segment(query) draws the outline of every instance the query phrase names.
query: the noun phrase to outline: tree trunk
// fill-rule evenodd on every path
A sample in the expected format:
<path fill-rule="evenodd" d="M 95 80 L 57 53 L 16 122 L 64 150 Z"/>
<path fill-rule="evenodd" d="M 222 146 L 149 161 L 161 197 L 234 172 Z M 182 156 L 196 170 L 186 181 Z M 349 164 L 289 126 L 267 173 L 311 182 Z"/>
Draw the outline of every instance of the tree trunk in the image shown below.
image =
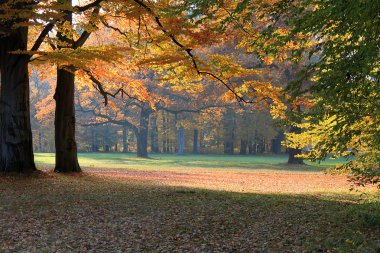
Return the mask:
<path fill-rule="evenodd" d="M 0 65 L 1 81 L 0 104 L 0 172 L 10 172 L 29 173 L 36 170 L 33 153 L 32 135 L 30 121 L 29 88 L 28 65 L 29 57 L 24 55 L 8 53 L 11 51 L 27 49 L 27 45 L 28 27 L 24 27 L 14 30 L 5 37 L 0 38 Z"/>
<path fill-rule="evenodd" d="M 205 147 L 205 140 L 204 142 L 205 136 L 204 131 L 200 131 L 199 138 L 199 153 L 202 153 Z"/>
<path fill-rule="evenodd" d="M 235 118 L 235 112 L 232 108 L 228 108 L 223 117 L 224 137 L 224 154 L 228 154 L 232 155 L 234 152 L 234 148 L 235 130 L 235 123 L 236 125 Z"/>
<path fill-rule="evenodd" d="M 168 151 L 167 133 L 166 122 L 166 116 L 164 110 L 162 113 L 162 126 L 163 132 L 162 137 L 163 135 L 162 146 L 162 151 L 163 153 L 167 153 Z"/>
<path fill-rule="evenodd" d="M 193 154 L 197 154 L 199 153 L 198 138 L 198 129 L 194 129 L 193 140 Z"/>
<path fill-rule="evenodd" d="M 154 153 L 159 153 L 158 136 L 157 118 L 156 117 L 154 114 L 151 118 L 151 129 L 150 133 L 151 143 L 151 151 Z"/>
<path fill-rule="evenodd" d="M 295 157 L 298 155 L 302 154 L 302 149 L 299 149 L 289 148 L 289 153 L 288 164 L 294 164 L 303 165 L 304 163 L 302 158 Z M 289 132 L 292 133 L 300 133 L 301 131 L 301 129 L 299 127 L 291 126 Z"/>
<path fill-rule="evenodd" d="M 248 142 L 246 140 L 242 139 L 241 138 L 240 145 L 240 155 L 245 155 L 247 154 L 247 150 Z"/>
<path fill-rule="evenodd" d="M 226 154 L 233 155 L 234 153 L 234 143 L 231 141 L 229 141 L 225 140 L 224 145 L 224 154 Z"/>
<path fill-rule="evenodd" d="M 184 153 L 184 147 L 185 143 L 183 142 L 185 142 L 184 135 L 184 127 L 182 126 L 180 126 L 178 130 L 178 155 L 183 155 Z"/>
<path fill-rule="evenodd" d="M 265 140 L 263 139 L 261 139 L 259 140 L 258 153 L 263 154 L 265 151 Z"/>
<path fill-rule="evenodd" d="M 99 152 L 99 148 L 97 144 L 96 132 L 93 128 L 92 130 L 92 139 L 91 152 Z"/>
<path fill-rule="evenodd" d="M 56 161 L 55 172 L 81 172 L 77 157 L 77 146 L 75 138 L 75 114 L 74 97 L 75 89 L 74 84 L 75 78 L 74 67 L 70 66 L 61 66 L 57 68 L 57 82 L 56 91 L 54 97 L 56 101 L 55 120 L 55 135 Z M 58 41 L 65 46 L 58 45 L 59 50 L 60 49 L 73 46 L 73 39 L 70 35 L 65 33 L 64 31 L 58 30 L 57 35 Z M 64 13 L 64 21 L 72 26 L 72 12 L 68 11 Z M 72 0 L 61 0 L 57 1 L 64 6 L 72 6 Z M 63 21 L 60 25 L 64 26 Z"/>
<path fill-rule="evenodd" d="M 75 137 L 75 119 L 74 96 L 75 89 L 74 88 L 74 84 L 75 74 L 72 72 L 65 69 L 61 69 L 57 68 L 57 82 L 56 91 L 54 97 L 56 101 L 55 120 L 55 136 L 56 158 L 55 172 L 81 172 L 77 157 L 77 147 Z"/>
<path fill-rule="evenodd" d="M 43 151 L 43 148 L 42 145 L 43 147 L 42 142 L 42 133 L 40 130 L 38 133 L 38 151 L 41 152 Z"/>
<path fill-rule="evenodd" d="M 251 140 L 248 142 L 248 154 L 252 155 L 253 153 L 253 145 L 254 145 Z"/>
<path fill-rule="evenodd" d="M 128 143 L 127 139 L 128 137 L 127 128 L 124 124 L 123 129 L 123 153 L 127 153 L 129 152 L 128 148 L 129 150 Z"/>
<path fill-rule="evenodd" d="M 298 155 L 302 154 L 302 150 L 301 149 L 297 149 L 289 148 L 289 153 L 288 164 L 302 164 L 300 165 L 304 164 L 303 159 L 301 158 L 295 157 Z"/>
<path fill-rule="evenodd" d="M 148 156 L 147 148 L 148 146 L 148 137 L 149 117 L 149 109 L 142 108 L 141 110 L 140 117 L 140 124 L 137 135 L 137 156 L 140 157 L 147 158 Z"/>
<path fill-rule="evenodd" d="M 272 140 L 272 151 L 274 154 L 278 154 L 281 153 L 281 140 L 278 138 L 276 138 Z"/>

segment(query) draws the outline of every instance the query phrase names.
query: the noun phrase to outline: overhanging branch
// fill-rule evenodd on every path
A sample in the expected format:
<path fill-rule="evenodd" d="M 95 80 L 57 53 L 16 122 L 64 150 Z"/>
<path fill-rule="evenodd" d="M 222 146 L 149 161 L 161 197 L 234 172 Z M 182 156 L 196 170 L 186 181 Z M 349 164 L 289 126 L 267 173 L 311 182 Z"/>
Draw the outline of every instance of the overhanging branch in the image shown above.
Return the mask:
<path fill-rule="evenodd" d="M 110 96 L 114 98 L 120 93 L 122 97 L 125 95 L 129 98 L 140 102 L 143 103 L 145 102 L 141 100 L 134 96 L 132 96 L 128 93 L 122 88 L 119 88 L 115 93 L 111 93 L 105 90 L 102 83 L 88 70 L 83 70 L 88 76 L 90 79 L 96 86 L 93 87 L 103 96 L 105 105 L 106 107 L 108 104 L 108 96 Z"/>
<path fill-rule="evenodd" d="M 192 52 L 192 49 L 187 47 L 178 40 L 177 39 L 174 35 L 166 30 L 161 21 L 159 16 L 153 11 L 151 7 L 150 7 L 142 1 L 140 0 L 135 0 L 133 1 L 142 7 L 149 13 L 154 17 L 156 23 L 163 32 L 165 34 L 171 39 L 173 43 L 185 51 L 188 56 L 191 60 L 193 64 L 193 66 L 196 71 L 198 75 L 202 75 L 211 77 L 224 85 L 228 90 L 232 92 L 239 102 L 250 103 L 250 104 L 257 103 L 257 101 L 253 100 L 248 100 L 246 99 L 242 96 L 237 93 L 234 88 L 215 74 L 210 72 L 200 70 L 196 58 Z"/>

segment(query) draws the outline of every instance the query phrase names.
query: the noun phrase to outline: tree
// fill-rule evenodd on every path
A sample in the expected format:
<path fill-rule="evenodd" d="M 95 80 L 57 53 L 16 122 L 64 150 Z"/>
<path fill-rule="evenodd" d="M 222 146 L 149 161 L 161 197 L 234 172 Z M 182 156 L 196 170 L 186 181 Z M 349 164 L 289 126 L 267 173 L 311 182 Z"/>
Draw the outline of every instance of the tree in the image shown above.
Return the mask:
<path fill-rule="evenodd" d="M 178 86 L 171 84 L 167 84 L 164 86 L 158 85 L 157 81 L 152 77 L 156 76 L 152 70 L 140 68 L 138 73 L 134 73 L 134 76 L 140 79 L 135 81 L 134 85 L 126 85 L 118 88 L 120 83 L 114 87 L 118 91 L 105 91 L 103 87 L 113 87 L 106 78 L 101 81 L 91 74 L 91 80 L 97 84 L 97 88 L 112 96 L 107 101 L 110 107 L 103 107 L 102 104 L 104 97 L 97 95 L 97 90 L 92 87 L 84 86 L 78 94 L 79 98 L 79 111 L 89 113 L 95 116 L 94 121 L 86 125 L 104 124 L 109 123 L 127 127 L 132 130 L 137 140 L 137 157 L 148 157 L 149 118 L 156 112 L 161 111 L 165 112 L 167 118 L 169 114 L 173 114 L 175 119 L 174 128 L 179 120 L 178 116 L 182 113 L 197 113 L 215 107 L 219 104 L 209 99 L 218 94 L 214 92 L 202 100 L 198 93 L 191 90 L 178 90 Z M 117 97 L 112 95 L 119 92 L 123 93 L 122 97 Z M 124 77 L 120 75 L 119 80 L 122 81 Z M 182 152 L 184 147 L 184 141 L 182 144 Z M 117 80 L 114 77 L 113 81 Z"/>
<path fill-rule="evenodd" d="M 0 100 L 2 105 L 0 116 L 0 144 L 1 154 L 0 161 L 1 171 L 8 172 L 23 172 L 28 173 L 36 170 L 34 163 L 32 139 L 32 135 L 30 123 L 29 89 L 28 66 L 30 59 L 40 47 L 48 34 L 53 28 L 60 18 L 56 13 L 55 5 L 49 2 L 21 1 L 1 1 L 0 11 L 1 21 L 0 55 L 1 69 L 1 91 Z M 32 42 L 33 42 L 29 52 L 27 45 L 30 26 L 37 27 L 43 23 L 44 27 L 41 31 L 34 31 Z M 44 12 L 44 16 L 39 14 Z"/>
<path fill-rule="evenodd" d="M 379 15 L 380 3 L 376 1 L 314 0 L 310 1 L 278 1 L 272 5 L 262 6 L 266 13 L 271 13 L 265 17 L 272 22 L 262 33 L 263 41 L 271 38 L 273 43 L 269 51 L 277 56 L 287 54 L 285 58 L 299 61 L 306 58 L 306 64 L 300 73 L 298 82 L 293 82 L 288 88 L 292 96 L 306 108 L 302 113 L 296 111 L 297 118 L 303 121 L 294 122 L 303 130 L 302 134 L 289 134 L 290 146 L 297 147 L 312 145 L 305 157 L 313 160 L 324 159 L 329 156 L 338 157 L 350 157 L 357 158 L 343 166 L 351 169 L 353 177 L 360 184 L 370 183 L 377 184 L 380 188 L 380 173 L 379 138 L 380 134 L 378 130 L 379 116 L 379 47 L 380 43 L 379 28 L 380 20 Z M 287 31 L 278 26 L 278 19 L 287 24 Z M 311 80 L 307 85 L 302 81 L 306 79 Z"/>
<path fill-rule="evenodd" d="M 75 89 L 74 85 L 75 79 L 75 73 L 76 67 L 70 64 L 57 66 L 57 83 L 54 98 L 56 102 L 55 119 L 55 139 L 56 157 L 55 172 L 81 172 L 77 156 L 77 147 L 75 135 L 75 119 L 74 96 Z M 62 5 L 63 13 L 63 17 L 62 21 L 58 23 L 57 40 L 57 49 L 60 50 L 69 48 L 72 49 L 76 49 L 82 46 L 91 34 L 85 30 L 77 40 L 74 40 L 71 30 L 73 23 L 73 13 L 70 9 L 72 6 L 72 0 L 61 0 L 57 2 Z M 99 12 L 99 7 L 95 6 L 95 13 Z"/>
<path fill-rule="evenodd" d="M 187 30 L 169 26 L 171 20 L 178 21 L 171 15 L 174 10 L 169 2 L 165 13 L 159 4 L 156 5 L 137 0 L 129 1 L 123 5 L 111 1 L 107 2 L 104 6 L 100 6 L 101 0 L 88 5 L 86 9 L 82 7 L 82 12 L 88 9 L 94 9 L 87 25 L 85 25 L 83 33 L 79 35 L 77 40 L 74 40 L 73 17 L 73 12 L 79 8 L 72 8 L 71 0 L 63 0 L 59 2 L 63 19 L 58 23 L 57 42 L 57 46 L 52 47 L 60 51 L 66 51 L 67 54 L 79 52 L 79 57 L 81 52 L 79 49 L 85 43 L 89 37 L 92 29 L 99 29 L 96 25 L 97 21 L 101 22 L 104 27 L 116 32 L 125 39 L 127 39 L 129 52 L 133 46 L 146 52 L 146 44 L 163 44 L 162 34 L 163 36 L 177 47 L 177 51 L 172 60 L 178 62 L 183 60 L 183 56 L 178 58 L 178 54 L 183 54 L 184 45 L 179 42 L 174 34 L 184 34 L 191 39 L 193 43 L 198 42 L 205 43 L 203 37 L 197 38 L 204 33 L 210 34 L 205 28 L 195 36 L 192 33 L 186 34 Z M 76 57 L 74 61 L 68 61 L 67 58 L 60 62 L 57 71 L 57 85 L 54 97 L 56 101 L 56 118 L 55 122 L 56 132 L 56 172 L 79 172 L 80 168 L 77 159 L 77 151 L 75 137 L 74 90 L 74 80 L 76 70 L 82 69 L 98 87 L 99 91 L 104 97 L 107 106 L 107 96 L 116 96 L 117 92 L 113 95 L 105 91 L 101 84 L 99 84 L 93 74 L 94 70 L 87 64 L 83 64 L 83 59 Z M 140 127 L 137 134 L 139 140 L 138 153 L 142 156 L 147 156 L 146 151 L 146 147 L 147 140 L 146 136 L 148 124 L 144 118 L 151 113 L 149 107 L 142 106 L 140 114 Z M 125 23 L 123 20 L 113 18 L 124 12 L 132 14 L 132 20 L 136 23 L 129 27 L 132 32 L 123 32 L 121 28 Z M 131 54 L 124 51 L 123 57 L 131 57 Z M 186 50 L 188 56 L 193 56 L 190 49 Z M 101 15 L 100 8 L 104 9 L 104 15 Z M 193 57 L 189 63 L 196 63 Z M 154 28 L 150 31 L 147 24 Z M 105 52 L 100 50 L 104 59 Z M 162 61 L 167 62 L 167 55 Z M 140 28 L 143 26 L 147 29 L 144 31 Z M 145 47 L 140 45 L 144 42 L 146 43 Z M 167 54 L 171 50 L 163 50 Z M 168 21 L 166 26 L 164 26 L 164 21 Z M 118 13 L 118 15 L 112 15 L 112 13 Z M 155 26 L 151 26 L 152 22 Z"/>
<path fill-rule="evenodd" d="M 1 28 L 0 41 L 0 71 L 1 75 L 0 112 L 0 171 L 5 172 L 10 172 L 29 173 L 36 170 L 33 154 L 32 135 L 29 114 L 29 85 L 28 68 L 29 56 L 24 54 L 16 54 L 15 51 L 27 51 L 28 27 L 24 26 L 19 27 L 18 24 L 27 21 L 27 18 L 18 18 L 0 9 L 0 13 L 4 16 L 9 16 L 7 20 L 2 19 L 0 23 Z M 15 3 L 11 1 L 1 1 L 2 8 L 10 7 L 10 12 L 17 10 L 28 12 L 32 6 L 29 1 L 19 1 Z"/>
<path fill-rule="evenodd" d="M 266 97 L 276 89 L 267 88 L 267 83 L 234 81 L 234 77 L 240 77 L 247 76 L 251 71 L 234 63 L 233 59 L 228 55 L 216 52 L 209 57 L 202 56 L 202 51 L 233 37 L 230 33 L 233 27 L 228 25 L 229 13 L 225 8 L 232 8 L 236 5 L 233 0 L 222 4 L 217 1 L 206 2 L 202 1 L 187 2 L 175 1 L 149 2 L 137 0 L 126 1 L 121 4 L 117 1 L 107 1 L 95 0 L 83 6 L 72 6 L 71 0 L 61 0 L 56 2 L 33 2 L 33 7 L 27 17 L 22 13 L 22 18 L 13 22 L 17 26 L 37 28 L 26 21 L 31 20 L 45 26 L 42 30 L 32 35 L 34 43 L 28 52 L 25 47 L 17 49 L 19 54 L 28 54 L 33 56 L 32 62 L 37 63 L 46 60 L 57 65 L 57 84 L 55 98 L 57 103 L 56 110 L 56 171 L 63 172 L 76 172 L 81 171 L 76 156 L 77 151 L 75 138 L 74 87 L 75 74 L 80 70 L 83 75 L 88 75 L 103 96 L 107 105 L 107 97 L 124 93 L 119 89 L 114 93 L 110 93 L 96 83 L 93 79 L 99 65 L 111 62 L 117 64 L 129 62 L 126 66 L 156 65 L 161 67 L 165 78 L 172 76 L 175 83 L 181 81 L 185 81 L 186 86 L 195 85 L 194 80 L 199 83 L 202 77 L 207 77 L 226 87 L 231 95 L 242 101 L 246 101 L 248 95 L 261 93 L 257 90 L 264 91 L 262 97 Z M 112 41 L 107 41 L 103 44 L 83 47 L 93 31 L 100 30 L 118 34 L 124 40 Z M 17 1 L 20 6 L 12 7 L 10 15 L 14 15 L 19 10 L 30 10 L 26 6 L 26 1 Z M 25 103 L 27 96 L 20 96 L 20 102 Z M 23 119 L 28 121 L 28 107 Z M 221 28 L 219 23 L 220 19 L 225 20 Z M 124 15 L 131 18 L 127 20 L 120 18 Z M 22 129 L 28 131 L 27 123 Z M 4 8 L 2 12 L 9 11 L 9 8 Z M 116 76 L 107 75 L 111 79 Z M 43 50 L 38 51 L 42 44 Z M 212 18 L 216 13 L 218 18 Z M 128 24 L 129 29 L 123 29 Z M 104 71 L 100 77 L 108 72 Z M 9 17 L 6 22 L 13 19 Z M 216 8 L 217 12 L 212 11 Z"/>

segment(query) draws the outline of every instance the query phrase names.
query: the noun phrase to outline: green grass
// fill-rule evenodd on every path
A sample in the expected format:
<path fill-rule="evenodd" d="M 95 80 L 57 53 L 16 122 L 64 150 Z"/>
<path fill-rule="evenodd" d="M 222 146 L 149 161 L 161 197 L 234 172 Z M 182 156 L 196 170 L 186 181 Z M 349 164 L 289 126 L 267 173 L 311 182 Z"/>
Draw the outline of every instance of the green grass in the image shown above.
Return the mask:
<path fill-rule="evenodd" d="M 133 154 L 107 153 L 79 153 L 79 163 L 83 167 L 103 169 L 119 169 L 140 170 L 171 171 L 180 169 L 190 171 L 199 170 L 197 171 L 233 170 L 233 171 L 242 170 L 245 172 L 251 172 L 267 170 L 272 171 L 276 171 L 316 172 L 322 171 L 328 167 L 334 166 L 346 162 L 342 159 L 324 161 L 320 164 L 317 163 L 307 162 L 307 166 L 286 165 L 287 160 L 287 156 L 283 155 L 267 155 L 247 156 L 233 155 L 235 156 L 217 155 L 188 155 L 180 156 L 173 154 L 154 154 L 150 155 L 150 159 L 144 159 L 138 158 Z M 54 154 L 48 153 L 36 153 L 35 158 L 37 165 L 46 166 L 50 167 L 54 165 Z"/>

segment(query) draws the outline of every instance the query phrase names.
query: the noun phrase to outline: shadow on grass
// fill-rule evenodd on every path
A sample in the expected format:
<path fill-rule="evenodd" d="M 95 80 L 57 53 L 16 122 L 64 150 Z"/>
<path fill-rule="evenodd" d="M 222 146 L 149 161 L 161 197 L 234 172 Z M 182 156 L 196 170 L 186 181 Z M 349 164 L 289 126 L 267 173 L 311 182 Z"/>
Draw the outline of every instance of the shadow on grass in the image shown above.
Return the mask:
<path fill-rule="evenodd" d="M 193 188 L 163 186 L 143 182 L 117 180 L 108 178 L 83 174 L 79 176 L 68 176 L 47 173 L 43 176 L 28 178 L 0 178 L 0 231 L 0 251 L 41 251 L 45 248 L 49 251 L 73 251 L 114 252 L 118 250 L 125 252 L 169 252 L 173 251 L 192 252 L 319 252 L 375 252 L 380 246 L 379 242 L 380 228 L 375 224 L 369 224 L 365 222 L 364 216 L 380 212 L 379 200 L 365 203 L 360 202 L 357 196 L 351 195 L 324 196 L 239 193 L 205 190 Z"/>
<path fill-rule="evenodd" d="M 210 155 L 188 155 L 182 156 L 162 154 L 150 154 L 149 159 L 135 157 L 135 154 L 105 153 L 81 153 L 79 156 L 79 161 L 82 167 L 103 168 L 105 169 L 110 168 L 129 169 L 133 168 L 160 169 L 160 170 L 177 168 L 190 169 L 203 169 L 207 170 L 220 169 L 231 169 L 248 171 L 263 170 L 291 171 L 302 172 L 320 172 L 325 170 L 326 166 L 310 164 L 302 166 L 290 165 L 286 165 L 287 157 L 278 155 L 270 156 L 266 155 L 260 156 L 240 156 Z M 36 154 L 36 160 L 37 164 L 45 166 L 50 166 L 54 164 L 54 154 Z"/>

